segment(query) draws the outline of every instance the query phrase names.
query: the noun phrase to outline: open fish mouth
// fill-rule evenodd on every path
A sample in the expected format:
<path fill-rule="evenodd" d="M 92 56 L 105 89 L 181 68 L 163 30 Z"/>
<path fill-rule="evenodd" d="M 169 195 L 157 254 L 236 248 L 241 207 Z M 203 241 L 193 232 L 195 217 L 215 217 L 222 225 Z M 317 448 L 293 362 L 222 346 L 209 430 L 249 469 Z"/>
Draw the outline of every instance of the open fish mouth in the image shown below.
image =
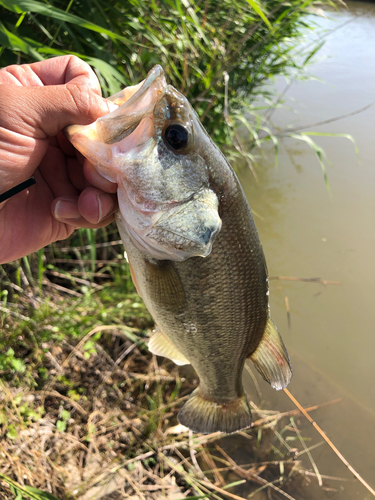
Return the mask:
<path fill-rule="evenodd" d="M 135 131 L 140 124 L 143 118 L 152 113 L 156 104 L 163 96 L 167 87 L 163 69 L 160 65 L 156 65 L 149 73 L 146 79 L 134 86 L 127 87 L 123 90 L 107 99 L 111 111 L 88 126 L 72 125 L 65 128 L 64 133 L 76 148 L 94 164 L 98 164 L 98 156 L 103 162 L 111 160 L 110 149 L 103 150 L 103 144 L 111 145 L 125 139 Z M 131 143 L 123 145 L 122 149 L 129 150 L 135 145 Z M 108 180 L 115 181 L 112 175 L 102 173 Z"/>
<path fill-rule="evenodd" d="M 142 119 L 153 111 L 156 103 L 163 95 L 167 85 L 162 67 L 158 64 L 150 72 L 145 80 L 139 84 L 133 87 L 129 87 L 109 98 L 109 101 L 120 106 L 109 114 L 99 118 L 96 122 L 96 127 L 99 138 L 106 144 L 110 144 L 117 142 L 130 135 L 140 123 Z"/>

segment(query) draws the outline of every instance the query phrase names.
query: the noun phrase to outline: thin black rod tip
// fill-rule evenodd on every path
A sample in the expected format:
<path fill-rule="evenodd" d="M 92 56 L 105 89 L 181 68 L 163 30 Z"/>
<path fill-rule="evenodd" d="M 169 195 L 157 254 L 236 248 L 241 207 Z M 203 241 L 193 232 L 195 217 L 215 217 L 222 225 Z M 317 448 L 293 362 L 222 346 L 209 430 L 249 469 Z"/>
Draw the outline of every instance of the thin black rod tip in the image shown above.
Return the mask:
<path fill-rule="evenodd" d="M 5 192 L 1 194 L 0 195 L 0 203 L 8 199 L 22 191 L 30 187 L 35 184 L 36 184 L 34 177 L 30 177 L 30 178 L 23 182 L 17 185 Z"/>

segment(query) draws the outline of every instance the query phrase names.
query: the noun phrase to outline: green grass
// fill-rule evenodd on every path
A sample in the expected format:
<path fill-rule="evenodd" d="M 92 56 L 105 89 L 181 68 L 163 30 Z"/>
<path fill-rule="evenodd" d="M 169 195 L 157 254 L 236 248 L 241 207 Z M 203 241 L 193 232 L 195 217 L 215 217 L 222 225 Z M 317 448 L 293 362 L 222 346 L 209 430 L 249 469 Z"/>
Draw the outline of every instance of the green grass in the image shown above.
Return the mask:
<path fill-rule="evenodd" d="M 269 85 L 270 80 L 279 75 L 298 78 L 305 77 L 304 69 L 324 41 L 313 44 L 305 43 L 306 37 L 314 28 L 313 0 L 265 0 L 258 2 L 251 0 L 211 0 L 207 1 L 181 0 L 155 0 L 148 2 L 137 0 L 121 2 L 98 0 L 52 1 L 30 0 L 0 0 L 0 66 L 23 62 L 30 62 L 58 55 L 76 54 L 94 67 L 105 95 L 113 94 L 125 86 L 140 82 L 152 66 L 158 63 L 163 66 L 168 81 L 188 97 L 209 133 L 220 147 L 235 145 L 240 156 L 245 153 L 235 133 L 235 127 L 247 115 L 248 135 L 244 140 L 247 156 L 253 164 L 254 159 L 249 151 L 262 141 L 260 137 L 267 126 L 267 109 L 277 101 Z M 324 0 L 323 6 L 332 7 L 334 2 Z M 227 111 L 229 120 L 223 119 Z"/>

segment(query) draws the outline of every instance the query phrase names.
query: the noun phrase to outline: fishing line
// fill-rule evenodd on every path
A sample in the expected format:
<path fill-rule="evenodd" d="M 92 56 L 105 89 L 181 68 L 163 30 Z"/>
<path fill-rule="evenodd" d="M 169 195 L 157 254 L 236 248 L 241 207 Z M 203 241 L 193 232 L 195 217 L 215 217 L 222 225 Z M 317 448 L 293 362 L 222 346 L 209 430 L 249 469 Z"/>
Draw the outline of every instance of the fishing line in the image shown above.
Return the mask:
<path fill-rule="evenodd" d="M 34 177 L 30 177 L 29 179 L 17 185 L 12 188 L 1 194 L 0 195 L 0 203 L 3 202 L 8 199 L 22 191 L 30 187 L 35 184 L 36 184 Z"/>
<path fill-rule="evenodd" d="M 313 426 L 319 433 L 326 442 L 335 453 L 350 471 L 375 498 L 375 490 L 371 488 L 368 484 L 355 470 L 344 457 L 335 446 L 329 439 L 324 432 L 316 423 L 300 404 L 288 390 L 286 388 L 282 389 L 295 405 Z"/>

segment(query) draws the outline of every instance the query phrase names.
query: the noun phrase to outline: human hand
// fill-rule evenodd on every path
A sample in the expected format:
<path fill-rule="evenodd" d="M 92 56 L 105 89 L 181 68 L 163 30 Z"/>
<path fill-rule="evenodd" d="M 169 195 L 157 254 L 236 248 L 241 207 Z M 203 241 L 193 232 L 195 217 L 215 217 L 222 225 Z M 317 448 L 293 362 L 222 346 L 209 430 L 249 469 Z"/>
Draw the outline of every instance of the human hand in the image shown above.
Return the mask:
<path fill-rule="evenodd" d="M 86 63 L 74 56 L 63 56 L 27 65 L 10 66 L 0 70 L 0 194 L 33 176 L 36 181 L 35 185 L 0 204 L 0 264 L 11 261 L 35 251 L 52 242 L 66 238 L 78 227 L 101 227 L 114 220 L 114 212 L 117 206 L 116 185 L 103 178 L 75 149 L 60 131 L 69 124 L 89 124 L 109 111 L 108 104 L 101 96 L 99 83 L 94 73 Z"/>

